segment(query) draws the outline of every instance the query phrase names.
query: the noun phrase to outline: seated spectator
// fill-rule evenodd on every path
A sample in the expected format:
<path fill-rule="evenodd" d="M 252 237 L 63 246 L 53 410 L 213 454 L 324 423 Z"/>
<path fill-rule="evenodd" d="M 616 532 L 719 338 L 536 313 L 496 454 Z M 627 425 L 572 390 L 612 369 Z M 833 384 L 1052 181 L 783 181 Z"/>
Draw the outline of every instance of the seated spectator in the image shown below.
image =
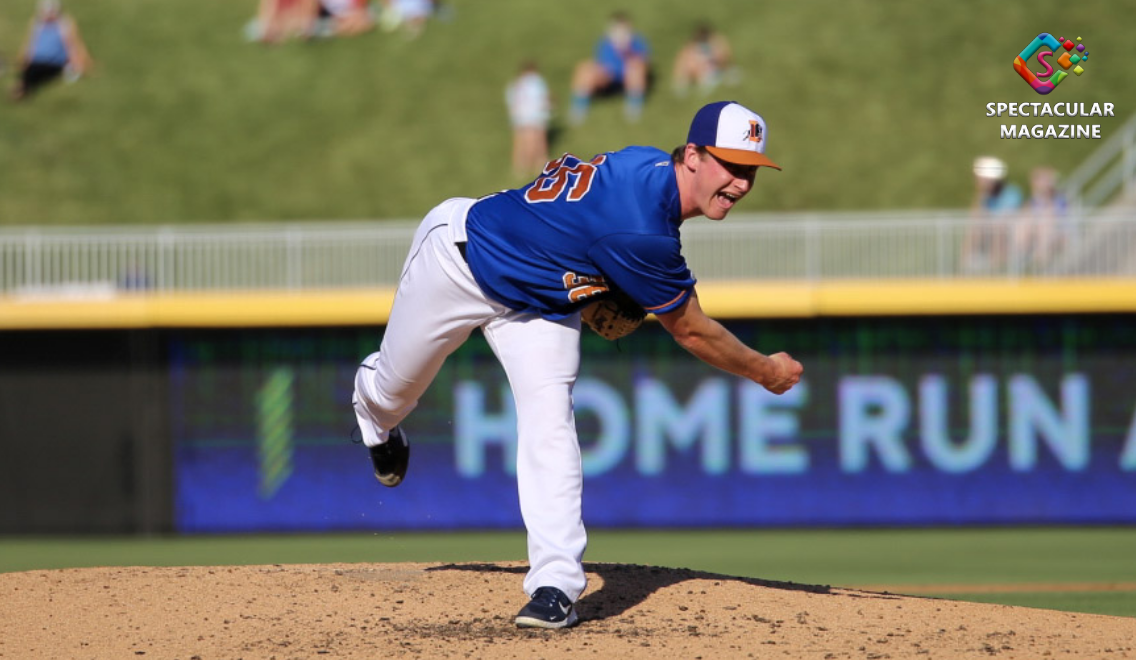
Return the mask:
<path fill-rule="evenodd" d="M 370 9 L 368 0 L 318 0 L 318 14 L 316 34 L 320 36 L 350 36 L 363 33 L 371 29 L 374 25 L 374 18 Z"/>
<path fill-rule="evenodd" d="M 715 31 L 707 24 L 703 23 L 696 28 L 691 38 L 678 53 L 674 64 L 672 84 L 676 95 L 684 97 L 691 86 L 696 86 L 703 95 L 708 94 L 722 82 L 734 80 L 737 75 L 732 62 L 732 52 L 728 41 L 724 35 Z"/>
<path fill-rule="evenodd" d="M 1022 194 L 1017 185 L 1006 181 L 1007 168 L 1004 162 L 995 157 L 980 157 L 974 162 L 975 191 L 970 224 L 964 237 L 961 254 L 963 271 L 970 274 L 994 274 L 1001 271 L 1006 262 L 1006 241 L 1010 223 L 1016 216 L 1022 204 Z"/>
<path fill-rule="evenodd" d="M 512 160 L 514 173 L 519 177 L 536 175 L 548 160 L 548 127 L 550 118 L 551 104 L 548 87 L 534 62 L 530 61 L 522 64 L 519 74 L 506 88 L 506 100 L 513 132 L 513 145 Z"/>
<path fill-rule="evenodd" d="M 19 78 L 12 92 L 13 100 L 21 100 L 43 85 L 61 76 L 70 81 L 76 80 L 90 69 L 93 63 L 74 20 L 62 10 L 59 0 L 41 0 L 36 13 L 31 22 L 27 36 L 19 55 Z"/>
<path fill-rule="evenodd" d="M 383 5 L 380 21 L 384 31 L 391 32 L 401 28 L 411 39 L 419 36 L 423 31 L 427 22 L 435 10 L 433 0 L 383 0 Z"/>
<path fill-rule="evenodd" d="M 274 43 L 294 38 L 309 38 L 314 30 L 318 7 L 317 0 L 260 0 L 257 16 L 247 29 L 248 37 L 252 40 Z"/>
<path fill-rule="evenodd" d="M 628 14 L 618 12 L 612 15 L 607 31 L 597 44 L 592 58 L 579 63 L 574 72 L 572 83 L 572 105 L 570 115 L 571 123 L 578 125 L 585 119 L 591 98 L 597 94 L 621 90 L 625 93 L 625 114 L 629 121 L 636 121 L 641 114 L 649 79 L 649 47 L 645 39 L 635 31 Z"/>

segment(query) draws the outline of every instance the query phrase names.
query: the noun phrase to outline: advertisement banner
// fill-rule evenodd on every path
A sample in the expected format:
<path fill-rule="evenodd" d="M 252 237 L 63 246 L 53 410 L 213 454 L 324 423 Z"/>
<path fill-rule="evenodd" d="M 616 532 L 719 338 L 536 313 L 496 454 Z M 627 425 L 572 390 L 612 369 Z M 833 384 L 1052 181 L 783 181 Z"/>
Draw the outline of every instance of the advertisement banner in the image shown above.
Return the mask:
<path fill-rule="evenodd" d="M 613 344 L 584 331 L 582 369 L 573 394 L 585 470 L 584 522 L 599 527 L 802 526 L 1135 523 L 1136 517 L 1136 337 L 1129 316 L 1087 315 L 738 321 L 727 324 L 743 341 L 766 353 L 787 350 L 806 366 L 802 384 L 782 396 L 705 365 L 681 349 L 658 324 L 650 323 L 630 337 Z M 176 525 L 182 532 L 328 530 L 488 529 L 521 527 L 514 472 L 515 412 L 505 375 L 481 336 L 475 336 L 451 358 L 404 426 L 413 447 L 407 480 L 395 490 L 382 487 L 373 478 L 366 449 L 350 441 L 354 420 L 349 401 L 357 362 L 378 347 L 381 329 L 346 329 L 179 331 L 170 335 L 172 417 L 175 453 Z"/>

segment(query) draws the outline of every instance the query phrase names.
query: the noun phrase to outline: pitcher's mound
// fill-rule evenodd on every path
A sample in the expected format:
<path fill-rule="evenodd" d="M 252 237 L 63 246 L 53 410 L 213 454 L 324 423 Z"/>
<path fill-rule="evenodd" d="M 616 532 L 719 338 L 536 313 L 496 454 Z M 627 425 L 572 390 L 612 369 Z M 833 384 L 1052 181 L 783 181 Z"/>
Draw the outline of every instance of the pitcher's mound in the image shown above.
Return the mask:
<path fill-rule="evenodd" d="M 654 660 L 737 658 L 1040 658 L 1047 657 L 1136 658 L 1136 619 L 969 603 L 724 576 L 688 570 L 609 564 L 588 564 L 590 588 L 578 604 L 582 624 L 568 631 L 518 630 L 512 618 L 527 600 L 520 587 L 526 567 L 515 563 L 494 564 L 365 564 L 155 568 L 135 567 L 36 571 L 0 575 L 0 658 L 153 658 L 189 660 L 340 657 L 373 658 L 650 658 Z"/>

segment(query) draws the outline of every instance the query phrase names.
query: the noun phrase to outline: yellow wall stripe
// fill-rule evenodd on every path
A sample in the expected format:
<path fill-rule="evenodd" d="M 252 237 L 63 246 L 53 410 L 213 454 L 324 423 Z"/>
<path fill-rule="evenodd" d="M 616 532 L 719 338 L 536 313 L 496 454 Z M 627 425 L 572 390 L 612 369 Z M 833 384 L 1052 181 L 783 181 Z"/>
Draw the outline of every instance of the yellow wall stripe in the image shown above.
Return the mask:
<path fill-rule="evenodd" d="M 393 299 L 394 289 L 366 289 L 368 290 L 289 293 L 254 292 L 141 294 L 131 293 L 102 299 L 0 298 L 0 329 L 54 329 L 105 328 L 302 326 L 364 325 L 385 323 Z"/>
<path fill-rule="evenodd" d="M 841 281 L 813 285 L 799 282 L 775 283 L 715 283 L 699 289 L 700 300 L 707 313 L 718 318 L 989 314 L 1115 312 L 1136 312 L 1136 280 L 1103 279 L 1091 280 L 1017 280 L 963 280 Z"/>
<path fill-rule="evenodd" d="M 1101 279 L 1097 280 L 1025 280 L 1017 282 L 1002 280 L 843 281 L 814 284 L 799 282 L 716 282 L 699 285 L 700 302 L 707 313 L 716 318 L 755 318 L 844 316 L 1136 312 L 1136 280 Z M 288 292 L 175 293 L 156 295 L 129 293 L 89 299 L 38 297 L 0 297 L 0 329 L 65 329 L 130 328 L 381 325 L 387 320 L 394 289 L 376 289 Z"/>

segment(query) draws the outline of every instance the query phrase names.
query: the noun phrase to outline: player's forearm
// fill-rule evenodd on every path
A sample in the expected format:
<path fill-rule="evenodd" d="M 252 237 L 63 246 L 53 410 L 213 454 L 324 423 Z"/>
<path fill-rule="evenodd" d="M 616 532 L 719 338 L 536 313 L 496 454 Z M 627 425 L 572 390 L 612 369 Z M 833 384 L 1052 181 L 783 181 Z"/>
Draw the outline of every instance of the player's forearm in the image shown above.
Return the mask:
<path fill-rule="evenodd" d="M 674 338 L 681 346 L 704 362 L 719 369 L 751 380 L 763 385 L 768 380 L 772 367 L 768 357 L 746 346 L 718 322 L 708 318 L 705 323 L 688 333 Z"/>

